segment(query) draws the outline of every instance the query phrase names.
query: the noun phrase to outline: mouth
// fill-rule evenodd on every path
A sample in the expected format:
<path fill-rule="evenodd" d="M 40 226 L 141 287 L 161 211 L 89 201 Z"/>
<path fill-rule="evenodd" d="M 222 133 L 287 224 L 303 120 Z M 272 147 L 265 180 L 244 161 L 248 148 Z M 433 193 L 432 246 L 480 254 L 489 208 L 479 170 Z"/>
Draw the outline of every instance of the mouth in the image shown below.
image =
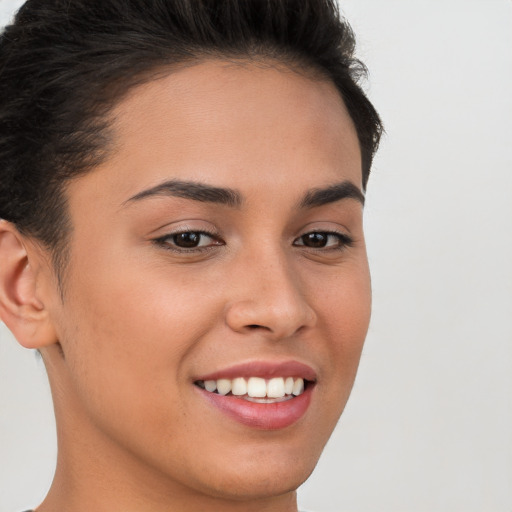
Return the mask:
<path fill-rule="evenodd" d="M 194 386 L 203 398 L 216 409 L 243 425 L 259 429 L 270 430 L 282 429 L 292 425 L 305 415 L 309 407 L 316 384 L 316 372 L 310 367 L 292 360 L 291 362 L 277 363 L 256 362 L 239 365 L 194 380 Z"/>
<path fill-rule="evenodd" d="M 207 392 L 223 396 L 231 396 L 254 403 L 268 404 L 285 402 L 303 394 L 307 387 L 309 387 L 314 383 L 299 377 L 295 378 L 291 377 L 274 377 L 269 379 L 265 379 L 261 377 L 239 377 L 232 379 L 225 378 L 214 380 L 197 380 L 194 384 Z"/>

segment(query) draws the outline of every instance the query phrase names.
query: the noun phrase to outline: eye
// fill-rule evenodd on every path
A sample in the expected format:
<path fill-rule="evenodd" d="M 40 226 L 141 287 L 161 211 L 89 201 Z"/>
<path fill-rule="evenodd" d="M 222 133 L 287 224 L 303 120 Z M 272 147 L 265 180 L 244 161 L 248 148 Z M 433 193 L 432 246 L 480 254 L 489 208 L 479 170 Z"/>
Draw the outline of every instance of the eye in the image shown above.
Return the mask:
<path fill-rule="evenodd" d="M 315 249 L 341 249 L 352 244 L 352 238 L 343 233 L 333 232 L 327 232 L 314 231 L 305 234 L 295 240 L 293 245 Z"/>
<path fill-rule="evenodd" d="M 165 235 L 154 240 L 157 244 L 162 246 L 167 249 L 186 252 L 196 250 L 203 250 L 215 246 L 223 245 L 223 243 L 216 235 L 202 231 L 182 231 Z"/>

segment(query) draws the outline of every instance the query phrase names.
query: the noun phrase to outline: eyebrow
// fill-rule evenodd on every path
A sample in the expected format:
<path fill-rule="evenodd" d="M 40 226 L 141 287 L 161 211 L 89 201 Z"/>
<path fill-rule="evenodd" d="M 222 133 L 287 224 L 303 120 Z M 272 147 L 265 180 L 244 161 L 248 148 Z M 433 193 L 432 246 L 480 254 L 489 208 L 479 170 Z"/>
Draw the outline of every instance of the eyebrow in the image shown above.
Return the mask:
<path fill-rule="evenodd" d="M 364 207 L 365 197 L 361 190 L 354 184 L 347 180 L 324 188 L 319 188 L 308 191 L 300 202 L 299 207 L 302 208 L 312 208 L 321 206 L 344 199 L 354 199 L 361 203 Z"/>
<path fill-rule="evenodd" d="M 207 202 L 221 204 L 232 207 L 240 207 L 243 201 L 240 193 L 230 188 L 217 187 L 201 183 L 188 181 L 176 180 L 170 180 L 138 193 L 123 203 L 124 204 L 156 196 L 170 196 L 183 198 L 203 202 Z"/>
<path fill-rule="evenodd" d="M 177 180 L 170 180 L 142 191 L 133 196 L 123 203 L 123 205 L 156 196 L 165 196 L 178 197 L 203 202 L 221 204 L 238 209 L 244 201 L 241 193 L 231 188 L 219 187 L 197 182 Z M 307 192 L 297 206 L 301 209 L 317 207 L 349 198 L 354 199 L 364 205 L 365 197 L 359 188 L 351 182 L 348 180 L 322 188 L 316 188 Z"/>

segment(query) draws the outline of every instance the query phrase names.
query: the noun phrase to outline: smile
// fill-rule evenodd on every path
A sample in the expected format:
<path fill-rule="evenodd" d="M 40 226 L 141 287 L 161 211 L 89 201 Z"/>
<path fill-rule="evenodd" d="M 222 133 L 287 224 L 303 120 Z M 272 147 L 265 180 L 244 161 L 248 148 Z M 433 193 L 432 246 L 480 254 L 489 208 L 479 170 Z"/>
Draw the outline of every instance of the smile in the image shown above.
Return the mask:
<path fill-rule="evenodd" d="M 297 396 L 299 396 L 305 391 L 305 382 L 303 378 L 283 377 L 275 377 L 270 379 L 266 379 L 259 377 L 238 377 L 233 379 L 201 380 L 195 382 L 196 385 L 209 392 L 224 396 L 228 395 L 237 397 L 251 402 L 260 403 L 276 403 L 290 400 Z"/>
<path fill-rule="evenodd" d="M 306 413 L 311 403 L 317 383 L 317 373 L 311 366 L 295 361 L 254 361 L 225 368 L 206 375 L 198 376 L 193 380 L 194 386 L 202 400 L 227 417 L 247 427 L 265 430 L 277 430 L 289 427 L 298 422 Z"/>

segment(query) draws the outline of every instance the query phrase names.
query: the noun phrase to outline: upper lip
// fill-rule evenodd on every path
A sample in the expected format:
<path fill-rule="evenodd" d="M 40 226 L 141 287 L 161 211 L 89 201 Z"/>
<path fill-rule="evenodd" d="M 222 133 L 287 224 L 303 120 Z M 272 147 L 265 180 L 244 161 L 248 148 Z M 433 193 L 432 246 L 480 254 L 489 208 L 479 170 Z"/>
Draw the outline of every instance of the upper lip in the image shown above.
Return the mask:
<path fill-rule="evenodd" d="M 317 375 L 314 369 L 308 365 L 294 360 L 278 361 L 280 362 L 259 360 L 237 364 L 199 377 L 194 380 L 199 381 L 224 379 L 232 379 L 240 377 L 258 377 L 268 379 L 275 377 L 289 377 L 302 378 L 309 381 L 316 381 Z"/>

